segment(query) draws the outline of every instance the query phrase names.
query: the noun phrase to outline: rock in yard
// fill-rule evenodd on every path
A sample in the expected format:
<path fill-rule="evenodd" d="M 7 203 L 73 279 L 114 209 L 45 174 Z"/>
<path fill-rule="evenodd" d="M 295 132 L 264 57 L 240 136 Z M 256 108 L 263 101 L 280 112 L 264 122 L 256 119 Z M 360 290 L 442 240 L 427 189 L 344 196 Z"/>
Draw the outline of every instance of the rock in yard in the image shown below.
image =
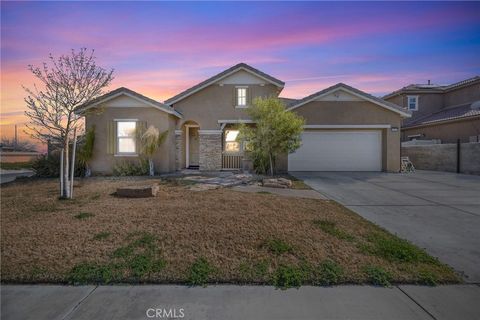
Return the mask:
<path fill-rule="evenodd" d="M 153 197 L 157 196 L 159 189 L 159 187 L 156 183 L 155 185 L 147 186 L 136 186 L 117 188 L 116 195 L 120 197 L 133 198 L 140 198 Z"/>
<path fill-rule="evenodd" d="M 283 188 L 289 188 L 292 186 L 292 182 L 290 180 L 283 178 L 272 178 L 268 179 L 263 179 L 262 184 L 264 187 Z"/>
<path fill-rule="evenodd" d="M 199 183 L 199 184 L 194 185 L 189 188 L 192 191 L 203 191 L 217 189 L 221 187 L 220 185 L 216 184 Z"/>

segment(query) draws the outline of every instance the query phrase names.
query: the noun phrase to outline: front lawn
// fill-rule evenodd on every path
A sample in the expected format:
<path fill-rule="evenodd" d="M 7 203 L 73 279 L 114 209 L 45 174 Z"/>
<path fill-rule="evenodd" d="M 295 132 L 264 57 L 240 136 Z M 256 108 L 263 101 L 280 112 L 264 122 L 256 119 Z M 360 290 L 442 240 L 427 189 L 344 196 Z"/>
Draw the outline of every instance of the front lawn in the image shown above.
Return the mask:
<path fill-rule="evenodd" d="M 460 281 L 452 270 L 413 245 L 388 233 L 333 201 L 290 198 L 267 194 L 244 193 L 226 189 L 195 192 L 188 190 L 189 186 L 177 181 L 100 178 L 91 178 L 79 182 L 74 192 L 75 200 L 58 200 L 58 180 L 41 180 L 14 183 L 1 187 L 1 265 L 3 282 L 98 283 L 132 282 L 204 284 L 209 283 L 240 283 L 271 284 L 281 287 L 293 287 L 305 284 L 328 285 L 343 283 L 370 283 L 382 285 L 393 283 L 450 283 Z M 143 199 L 123 199 L 111 195 L 118 186 L 147 184 L 155 181 L 161 182 L 159 197 Z"/>

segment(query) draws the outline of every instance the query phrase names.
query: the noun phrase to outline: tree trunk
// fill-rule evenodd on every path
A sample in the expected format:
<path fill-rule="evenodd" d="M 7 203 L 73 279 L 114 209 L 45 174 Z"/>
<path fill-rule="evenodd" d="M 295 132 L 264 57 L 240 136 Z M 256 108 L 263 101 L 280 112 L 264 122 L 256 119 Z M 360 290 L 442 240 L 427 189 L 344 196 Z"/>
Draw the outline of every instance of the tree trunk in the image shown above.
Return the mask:
<path fill-rule="evenodd" d="M 274 174 L 273 161 L 271 153 L 269 153 L 269 157 L 270 171 L 270 175 L 273 176 Z"/>
<path fill-rule="evenodd" d="M 69 169 L 69 148 L 68 137 L 64 146 L 64 166 L 63 175 L 64 179 L 63 188 L 62 192 L 61 197 L 66 198 L 70 198 L 70 190 Z"/>
<path fill-rule="evenodd" d="M 152 159 L 147 160 L 149 161 L 149 174 L 150 176 L 154 176 L 154 164 Z"/>

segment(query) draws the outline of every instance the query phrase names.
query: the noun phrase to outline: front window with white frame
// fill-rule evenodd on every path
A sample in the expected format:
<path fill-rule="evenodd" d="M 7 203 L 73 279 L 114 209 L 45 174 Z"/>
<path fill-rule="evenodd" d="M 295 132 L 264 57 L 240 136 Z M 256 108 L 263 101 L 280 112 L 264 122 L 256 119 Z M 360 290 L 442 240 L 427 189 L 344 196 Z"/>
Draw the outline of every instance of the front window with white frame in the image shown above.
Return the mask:
<path fill-rule="evenodd" d="M 246 87 L 237 87 L 236 90 L 236 96 L 237 102 L 236 100 L 237 107 L 246 107 L 247 105 L 247 92 L 248 88 Z"/>
<path fill-rule="evenodd" d="M 117 154 L 129 154 L 131 155 L 136 154 L 136 125 L 136 121 L 129 120 L 121 121 L 117 121 Z"/>
<path fill-rule="evenodd" d="M 407 104 L 408 110 L 413 111 L 417 111 L 418 109 L 418 96 L 407 96 Z"/>

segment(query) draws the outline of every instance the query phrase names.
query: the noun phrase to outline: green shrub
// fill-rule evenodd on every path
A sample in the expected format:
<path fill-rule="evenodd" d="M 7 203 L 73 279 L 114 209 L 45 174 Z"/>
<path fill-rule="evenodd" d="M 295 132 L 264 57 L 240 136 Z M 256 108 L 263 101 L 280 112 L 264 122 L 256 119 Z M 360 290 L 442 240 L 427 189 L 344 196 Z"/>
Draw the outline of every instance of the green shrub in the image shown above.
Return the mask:
<path fill-rule="evenodd" d="M 284 241 L 280 239 L 270 239 L 265 242 L 265 245 L 268 250 L 276 255 L 280 255 L 285 253 L 289 253 L 293 252 L 293 247 Z"/>
<path fill-rule="evenodd" d="M 201 285 L 205 286 L 208 281 L 210 276 L 215 270 L 209 263 L 205 258 L 201 257 L 196 259 L 189 269 L 189 274 L 188 281 L 191 286 Z"/>
<path fill-rule="evenodd" d="M 293 266 L 285 265 L 280 265 L 275 271 L 273 275 L 273 284 L 278 288 L 285 289 L 295 287 L 297 288 L 301 286 L 305 278 L 305 271 L 301 268 Z"/>
<path fill-rule="evenodd" d="M 369 281 L 374 285 L 384 286 L 387 287 L 391 286 L 392 276 L 389 272 L 380 267 L 374 266 L 368 266 L 364 268 L 367 275 Z"/>
<path fill-rule="evenodd" d="M 261 280 L 267 275 L 269 266 L 269 262 L 265 260 L 250 264 L 248 263 L 241 263 L 239 267 L 239 270 L 242 277 L 248 280 Z"/>
<path fill-rule="evenodd" d="M 144 159 L 142 159 L 135 161 L 122 161 L 118 162 L 114 165 L 113 172 L 114 176 L 137 176 L 148 175 L 149 171 L 149 167 L 148 160 Z"/>
<path fill-rule="evenodd" d="M 339 283 L 343 275 L 343 268 L 333 261 L 329 260 L 325 260 L 327 261 L 322 262 L 319 267 L 319 278 L 318 280 L 320 285 L 333 285 Z"/>
<path fill-rule="evenodd" d="M 31 166 L 34 171 L 36 176 L 41 177 L 60 177 L 60 151 L 54 151 L 48 156 L 42 155 L 33 161 Z M 75 170 L 74 175 L 77 177 L 83 176 L 85 171 L 85 166 L 77 159 L 75 166 Z"/>

